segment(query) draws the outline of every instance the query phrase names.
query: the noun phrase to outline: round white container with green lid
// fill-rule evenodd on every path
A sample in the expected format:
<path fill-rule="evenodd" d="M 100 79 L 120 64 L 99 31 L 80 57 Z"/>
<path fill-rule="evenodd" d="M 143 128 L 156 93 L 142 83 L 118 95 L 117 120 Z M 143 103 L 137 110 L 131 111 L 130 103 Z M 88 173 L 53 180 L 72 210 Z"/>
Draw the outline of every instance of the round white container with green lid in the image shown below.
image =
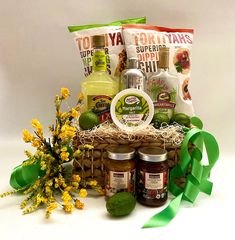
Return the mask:
<path fill-rule="evenodd" d="M 141 90 L 133 88 L 129 88 L 122 91 L 117 94 L 112 101 L 110 110 L 112 119 L 115 124 L 122 130 L 129 131 L 135 131 L 144 128 L 151 123 L 154 113 L 154 106 L 152 101 L 148 94 Z"/>

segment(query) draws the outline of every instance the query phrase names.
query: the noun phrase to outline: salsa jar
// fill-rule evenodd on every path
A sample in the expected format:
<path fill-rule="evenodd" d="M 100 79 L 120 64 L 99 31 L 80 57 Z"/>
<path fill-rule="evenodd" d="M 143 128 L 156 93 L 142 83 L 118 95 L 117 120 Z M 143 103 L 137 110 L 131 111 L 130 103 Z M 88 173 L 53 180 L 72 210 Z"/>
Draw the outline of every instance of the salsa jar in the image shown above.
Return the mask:
<path fill-rule="evenodd" d="M 167 162 L 167 151 L 161 148 L 157 147 L 143 147 L 138 150 L 138 155 L 139 157 L 137 165 L 137 201 L 144 205 L 158 207 L 163 205 L 166 203 L 168 196 L 168 186 L 169 170 Z"/>
<path fill-rule="evenodd" d="M 106 159 L 105 166 L 105 193 L 106 199 L 118 192 L 129 192 L 135 195 L 135 178 L 136 162 L 134 158 L 135 154 L 135 149 L 128 146 L 122 145 L 118 145 L 120 146 L 109 147 L 107 150 L 108 155 L 108 159 Z"/>

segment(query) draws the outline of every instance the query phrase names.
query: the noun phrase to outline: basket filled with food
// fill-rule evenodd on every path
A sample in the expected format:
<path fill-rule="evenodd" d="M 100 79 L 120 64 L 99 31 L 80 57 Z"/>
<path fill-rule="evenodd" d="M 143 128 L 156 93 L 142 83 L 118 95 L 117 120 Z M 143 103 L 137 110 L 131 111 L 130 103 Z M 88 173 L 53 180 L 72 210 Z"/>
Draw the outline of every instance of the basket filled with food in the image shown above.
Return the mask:
<path fill-rule="evenodd" d="M 218 144 L 213 136 L 202 129 L 202 122 L 195 116 L 190 93 L 188 87 L 191 70 L 191 50 L 193 39 L 193 29 L 177 29 L 146 25 L 146 18 L 135 18 L 104 24 L 99 24 L 80 26 L 70 26 L 68 30 L 74 34 L 74 39 L 84 66 L 85 79 L 81 81 L 81 87 L 77 104 L 66 112 L 61 111 L 61 103 L 71 95 L 69 89 L 61 87 L 61 94 L 55 96 L 56 118 L 55 124 L 48 126 L 52 134 L 52 139 L 44 137 L 42 124 L 36 119 L 32 120 L 34 135 L 27 130 L 23 130 L 23 139 L 37 149 L 34 154 L 26 150 L 27 160 L 13 170 L 10 180 L 10 184 L 15 190 L 0 195 L 2 197 L 17 192 L 23 192 L 29 196 L 21 203 L 24 213 L 29 213 L 46 204 L 46 217 L 50 216 L 52 211 L 60 205 L 66 213 L 71 213 L 74 207 L 81 209 L 85 206 L 77 197 L 87 197 L 87 190 L 95 190 L 107 199 L 106 206 L 109 213 L 114 216 L 121 216 L 129 214 L 134 208 L 136 201 L 144 205 L 158 207 L 166 203 L 170 192 L 175 196 L 166 208 L 147 222 L 143 227 L 153 227 L 166 225 L 176 215 L 182 199 L 193 203 L 201 191 L 209 195 L 212 190 L 212 184 L 209 180 L 210 172 L 219 156 Z M 204 145 L 208 158 L 208 164 L 202 164 L 203 150 Z"/>

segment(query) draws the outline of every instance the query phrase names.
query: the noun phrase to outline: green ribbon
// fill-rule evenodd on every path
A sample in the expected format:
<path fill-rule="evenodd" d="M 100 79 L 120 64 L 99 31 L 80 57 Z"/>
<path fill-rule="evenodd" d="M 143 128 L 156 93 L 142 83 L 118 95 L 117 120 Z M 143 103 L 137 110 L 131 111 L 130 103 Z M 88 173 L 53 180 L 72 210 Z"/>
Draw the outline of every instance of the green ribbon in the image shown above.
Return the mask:
<path fill-rule="evenodd" d="M 23 164 L 31 160 L 26 160 L 20 165 L 14 168 L 10 178 L 10 183 L 11 187 L 17 190 L 33 184 L 36 180 L 45 174 L 45 172 L 40 169 L 40 163 L 38 162 L 36 162 L 32 164 L 26 165 L 28 164 Z"/>
<path fill-rule="evenodd" d="M 164 226 L 168 224 L 176 215 L 180 207 L 181 200 L 185 200 L 194 203 L 199 193 L 202 192 L 210 195 L 212 191 L 213 184 L 208 179 L 210 175 L 211 170 L 219 157 L 219 147 L 217 142 L 214 136 L 207 132 L 200 129 L 203 125 L 200 119 L 193 117 L 190 121 L 198 128 L 194 128 L 188 131 L 182 143 L 180 154 L 180 164 L 176 166 L 172 169 L 170 173 L 169 186 L 169 190 L 172 194 L 176 196 L 169 204 L 165 209 L 153 216 L 146 222 L 142 228 L 148 228 Z M 174 179 L 180 177 L 185 176 L 187 172 L 189 167 L 192 169 L 186 178 L 186 184 L 184 190 L 175 184 Z M 203 154 L 203 143 L 207 154 L 208 164 L 204 165 L 201 162 Z M 190 142 L 194 145 L 194 149 L 190 156 L 188 149 L 188 145 Z"/>

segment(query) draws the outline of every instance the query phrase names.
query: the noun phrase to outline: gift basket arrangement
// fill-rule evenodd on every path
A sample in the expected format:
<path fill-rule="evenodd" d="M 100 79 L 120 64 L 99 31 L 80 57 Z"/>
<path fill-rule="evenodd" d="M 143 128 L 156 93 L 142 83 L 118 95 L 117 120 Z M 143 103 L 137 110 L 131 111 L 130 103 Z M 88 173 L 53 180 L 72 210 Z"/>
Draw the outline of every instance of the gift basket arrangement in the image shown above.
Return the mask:
<path fill-rule="evenodd" d="M 74 39 L 84 65 L 84 72 L 85 78 L 81 83 L 81 88 L 76 105 L 67 112 L 61 111 L 61 105 L 70 95 L 70 90 L 66 88 L 61 88 L 61 93 L 55 97 L 56 121 L 49 128 L 52 134 L 50 140 L 43 135 L 43 127 L 37 119 L 32 120 L 34 135 L 27 130 L 23 130 L 23 139 L 37 149 L 34 154 L 26 151 L 28 159 L 14 169 L 11 175 L 10 184 L 15 190 L 0 195 L 2 197 L 18 192 L 22 192 L 28 195 L 21 205 L 25 213 L 30 213 L 42 205 L 46 205 L 46 217 L 50 216 L 52 211 L 62 205 L 64 212 L 71 213 L 74 208 L 82 209 L 84 205 L 79 198 L 87 197 L 87 192 L 94 190 L 106 198 L 106 210 L 115 217 L 131 214 L 137 202 L 147 206 L 159 207 L 167 203 L 169 191 L 175 196 L 164 210 L 153 216 L 143 227 L 151 227 L 164 226 L 172 220 L 179 209 L 182 199 L 193 203 L 201 191 L 209 195 L 212 190 L 212 184 L 209 180 L 210 172 L 219 157 L 219 149 L 215 137 L 202 129 L 203 125 L 200 119 L 195 116 L 191 98 L 188 88 L 191 69 L 191 49 L 193 41 L 193 29 L 177 29 L 146 25 L 146 18 L 137 18 L 113 22 L 108 24 L 100 24 L 80 26 L 70 26 L 68 30 L 74 34 Z M 204 146 L 208 161 L 206 165 L 202 163 Z"/>

